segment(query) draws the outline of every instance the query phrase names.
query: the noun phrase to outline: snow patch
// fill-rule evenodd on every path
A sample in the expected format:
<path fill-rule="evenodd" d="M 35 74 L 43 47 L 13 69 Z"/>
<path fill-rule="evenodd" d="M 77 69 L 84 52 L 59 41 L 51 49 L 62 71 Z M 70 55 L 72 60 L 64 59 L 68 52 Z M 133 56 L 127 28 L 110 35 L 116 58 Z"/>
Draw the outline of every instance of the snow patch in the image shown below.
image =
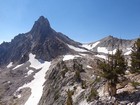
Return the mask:
<path fill-rule="evenodd" d="M 140 102 L 138 102 L 137 105 L 140 105 Z"/>
<path fill-rule="evenodd" d="M 12 69 L 14 70 L 22 66 L 24 64 L 19 64 L 21 65 L 18 65 Z"/>
<path fill-rule="evenodd" d="M 132 50 L 132 48 L 127 48 L 127 50 Z"/>
<path fill-rule="evenodd" d="M 99 52 L 108 53 L 108 50 L 104 47 L 98 47 L 97 50 Z"/>
<path fill-rule="evenodd" d="M 93 45 L 92 43 L 92 48 L 96 47 L 100 42 L 101 41 L 99 41 L 95 42 Z"/>
<path fill-rule="evenodd" d="M 79 54 L 82 56 L 86 56 L 88 54 Z"/>
<path fill-rule="evenodd" d="M 10 81 L 6 82 L 9 84 L 12 82 Z"/>
<path fill-rule="evenodd" d="M 30 83 L 26 84 L 25 84 L 21 87 L 19 87 L 17 91 L 21 90 L 19 89 L 27 88 L 27 87 L 31 88 L 31 94 L 27 101 L 26 101 L 25 105 L 36 105 L 38 104 L 43 92 L 43 85 L 45 81 L 45 75 L 51 64 L 52 63 L 48 62 L 47 61 L 39 65 L 38 62 L 35 62 L 37 60 L 33 58 L 36 56 L 32 56 L 30 53 L 30 58 L 31 56 L 30 60 L 33 67 L 35 67 L 35 64 L 38 64 L 37 67 L 41 67 L 42 69 L 34 75 L 34 81 L 33 79 Z M 34 62 L 32 62 L 33 60 Z"/>
<path fill-rule="evenodd" d="M 65 55 L 63 59 L 63 61 L 74 59 L 76 57 L 81 57 L 78 55 Z"/>
<path fill-rule="evenodd" d="M 79 105 L 91 105 L 86 101 L 88 100 L 84 100 L 80 102 Z"/>
<path fill-rule="evenodd" d="M 83 44 L 82 47 L 84 47 L 90 50 L 97 46 L 100 42 L 101 41 L 98 41 L 92 44 Z"/>
<path fill-rule="evenodd" d="M 27 73 L 27 76 L 31 75 L 34 71 L 33 70 L 29 70 Z"/>
<path fill-rule="evenodd" d="M 31 53 L 29 55 L 29 62 L 32 64 L 29 66 L 37 69 L 40 69 L 41 67 L 42 62 L 34 57 L 36 56 Z"/>
<path fill-rule="evenodd" d="M 100 52 L 108 54 L 115 54 L 117 50 L 117 49 L 112 50 L 114 51 L 107 51 L 109 50 L 105 47 L 99 47 L 98 46 L 97 51 Z"/>
<path fill-rule="evenodd" d="M 88 65 L 86 65 L 88 66 L 86 67 L 91 69 L 92 67 Z"/>
<path fill-rule="evenodd" d="M 67 44 L 69 48 L 74 50 L 78 52 L 87 52 L 87 50 L 80 48 Z"/>
<path fill-rule="evenodd" d="M 94 56 L 104 59 L 106 59 L 108 58 L 104 55 L 100 55 L 98 54 Z"/>
<path fill-rule="evenodd" d="M 125 53 L 123 54 L 125 55 L 129 55 L 133 52 L 131 51 L 132 50 L 128 51 Z"/>
<path fill-rule="evenodd" d="M 16 96 L 19 98 L 21 98 L 21 94 L 20 94 Z"/>
<path fill-rule="evenodd" d="M 10 62 L 7 66 L 7 68 L 10 68 L 13 64 L 13 62 Z"/>

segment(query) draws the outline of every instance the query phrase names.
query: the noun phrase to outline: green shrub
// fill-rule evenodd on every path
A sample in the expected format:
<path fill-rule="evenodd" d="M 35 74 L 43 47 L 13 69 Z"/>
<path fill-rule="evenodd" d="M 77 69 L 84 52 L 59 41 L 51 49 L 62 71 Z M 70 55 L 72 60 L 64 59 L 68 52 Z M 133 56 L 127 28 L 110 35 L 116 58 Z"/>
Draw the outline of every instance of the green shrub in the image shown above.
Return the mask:
<path fill-rule="evenodd" d="M 86 81 L 82 80 L 81 86 L 83 90 L 84 89 L 86 88 Z"/>
<path fill-rule="evenodd" d="M 74 77 L 76 82 L 78 82 L 78 83 L 82 81 L 80 74 L 80 71 L 76 70 L 75 73 Z"/>

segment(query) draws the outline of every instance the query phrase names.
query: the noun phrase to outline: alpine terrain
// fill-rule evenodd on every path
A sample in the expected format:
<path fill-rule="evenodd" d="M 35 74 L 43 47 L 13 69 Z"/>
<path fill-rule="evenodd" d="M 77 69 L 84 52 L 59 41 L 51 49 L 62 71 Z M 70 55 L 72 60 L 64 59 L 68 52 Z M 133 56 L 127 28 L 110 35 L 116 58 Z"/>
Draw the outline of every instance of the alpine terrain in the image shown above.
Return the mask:
<path fill-rule="evenodd" d="M 139 72 L 132 72 L 133 68 L 131 66 L 131 57 L 133 52 L 134 52 L 133 48 L 137 40 L 137 39 L 132 40 L 128 40 L 116 38 L 112 36 L 108 36 L 102 39 L 95 42 L 84 44 L 75 41 L 71 39 L 65 35 L 52 29 L 50 23 L 45 17 L 41 16 L 34 24 L 32 28 L 29 32 L 18 35 L 11 40 L 11 42 L 3 42 L 0 46 L 0 105 L 140 105 L 140 76 Z"/>

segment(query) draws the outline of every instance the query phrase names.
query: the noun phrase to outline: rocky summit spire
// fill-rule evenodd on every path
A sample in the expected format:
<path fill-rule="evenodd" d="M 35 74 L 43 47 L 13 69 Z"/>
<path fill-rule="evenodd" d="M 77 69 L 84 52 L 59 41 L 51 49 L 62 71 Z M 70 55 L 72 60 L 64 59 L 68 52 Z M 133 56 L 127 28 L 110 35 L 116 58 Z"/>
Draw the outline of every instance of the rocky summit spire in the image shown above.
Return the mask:
<path fill-rule="evenodd" d="M 43 16 L 40 16 L 38 20 L 37 21 L 40 25 L 49 26 L 50 26 L 50 24 L 48 20 L 48 19 Z"/>
<path fill-rule="evenodd" d="M 48 19 L 43 16 L 40 16 L 38 20 L 34 22 L 36 23 L 33 25 L 33 27 L 30 32 L 32 33 L 30 34 L 34 34 L 33 35 L 37 33 L 44 33 L 50 30 L 51 29 L 50 24 L 48 20 Z"/>

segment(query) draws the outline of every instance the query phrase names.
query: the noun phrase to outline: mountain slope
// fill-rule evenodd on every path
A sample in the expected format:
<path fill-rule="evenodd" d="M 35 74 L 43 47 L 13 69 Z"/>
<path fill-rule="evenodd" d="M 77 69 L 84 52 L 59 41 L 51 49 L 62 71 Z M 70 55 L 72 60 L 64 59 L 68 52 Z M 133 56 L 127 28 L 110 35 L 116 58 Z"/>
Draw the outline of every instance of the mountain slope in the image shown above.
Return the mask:
<path fill-rule="evenodd" d="M 125 55 L 130 48 L 134 40 L 123 40 L 110 36 L 93 43 L 83 45 L 80 43 L 74 41 L 61 33 L 57 32 L 51 28 L 49 21 L 45 18 L 42 15 L 35 23 L 30 31 L 24 34 L 20 34 L 13 39 L 10 43 L 3 42 L 0 46 L 0 105 L 65 105 L 68 101 L 72 100 L 73 105 L 114 105 L 114 103 L 121 105 L 131 104 L 135 104 L 139 105 L 140 102 L 139 95 L 140 97 L 139 86 L 135 88 L 131 85 L 131 81 L 140 82 L 140 75 L 134 75 L 128 72 L 125 75 L 125 77 L 117 87 L 117 96 L 113 97 L 109 97 L 106 87 L 106 80 L 100 76 L 98 66 L 98 61 L 103 59 L 99 58 L 105 58 L 108 53 L 114 52 L 118 47 L 122 48 Z"/>
<path fill-rule="evenodd" d="M 122 49 L 122 50 L 124 54 L 125 55 L 129 55 L 131 52 L 131 48 L 136 40 L 131 40 L 119 39 L 115 37 L 111 36 L 107 36 L 109 37 L 106 37 L 102 39 L 92 43 L 87 44 L 83 44 L 82 46 L 94 52 L 98 52 L 100 54 L 108 54 L 115 53 L 117 48 Z"/>
<path fill-rule="evenodd" d="M 50 25 L 49 21 L 42 16 L 35 22 L 35 23 L 33 27 L 30 32 L 24 34 L 20 34 L 13 39 L 10 43 L 2 43 L 0 46 L 0 65 L 6 65 L 11 62 L 16 63 L 20 63 L 20 64 L 25 62 L 28 61 L 29 57 L 29 53 L 32 53 L 36 55 L 36 58 L 49 61 L 59 56 L 60 55 L 64 55 L 68 53 L 74 53 L 67 45 L 67 44 L 71 45 L 76 46 L 80 45 L 80 43 L 74 41 L 69 38 L 61 33 L 59 33 L 53 30 L 50 26 Z"/>

